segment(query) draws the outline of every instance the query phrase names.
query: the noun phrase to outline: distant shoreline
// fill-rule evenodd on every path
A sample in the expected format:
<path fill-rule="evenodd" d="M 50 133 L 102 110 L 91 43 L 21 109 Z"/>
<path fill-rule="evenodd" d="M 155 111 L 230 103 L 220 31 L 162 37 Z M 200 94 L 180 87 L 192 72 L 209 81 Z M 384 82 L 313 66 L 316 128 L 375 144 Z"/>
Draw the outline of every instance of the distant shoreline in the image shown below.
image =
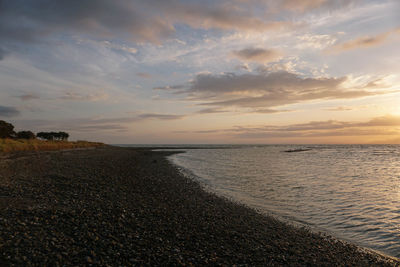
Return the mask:
<path fill-rule="evenodd" d="M 0 264 L 52 264 L 169 265 L 193 264 L 198 265 L 223 264 L 274 265 L 355 265 L 361 266 L 377 264 L 391 266 L 400 264 L 399 260 L 368 251 L 351 244 L 289 225 L 203 190 L 199 184 L 181 175 L 178 171 L 165 157 L 175 152 L 155 152 L 145 148 L 123 148 L 109 146 L 86 150 L 77 150 L 11 155 L 0 159 L 0 208 L 0 239 L 2 243 L 0 250 Z"/>

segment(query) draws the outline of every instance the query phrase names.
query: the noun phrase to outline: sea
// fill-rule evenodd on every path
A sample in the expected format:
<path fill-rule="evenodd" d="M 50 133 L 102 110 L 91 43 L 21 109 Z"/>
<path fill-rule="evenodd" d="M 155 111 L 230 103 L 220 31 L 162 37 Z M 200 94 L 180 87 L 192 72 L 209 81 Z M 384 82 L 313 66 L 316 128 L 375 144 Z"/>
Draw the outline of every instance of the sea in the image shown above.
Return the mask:
<path fill-rule="evenodd" d="M 246 205 L 260 212 L 299 226 L 305 226 L 316 232 L 321 232 L 388 255 L 400 258 L 400 145 L 181 145 L 157 145 L 158 149 L 184 152 L 169 156 L 169 160 L 186 176 L 199 182 L 205 189 L 232 200 Z"/>
<path fill-rule="evenodd" d="M 182 173 L 199 182 L 207 189 L 217 194 L 242 203 L 263 213 L 275 216 L 285 221 L 306 226 L 315 231 L 322 232 L 367 248 L 400 258 L 400 145 L 311 145 L 307 146 L 291 145 L 234 145 L 214 146 L 202 145 L 180 150 L 185 152 L 170 156 L 169 160 L 178 166 Z"/>

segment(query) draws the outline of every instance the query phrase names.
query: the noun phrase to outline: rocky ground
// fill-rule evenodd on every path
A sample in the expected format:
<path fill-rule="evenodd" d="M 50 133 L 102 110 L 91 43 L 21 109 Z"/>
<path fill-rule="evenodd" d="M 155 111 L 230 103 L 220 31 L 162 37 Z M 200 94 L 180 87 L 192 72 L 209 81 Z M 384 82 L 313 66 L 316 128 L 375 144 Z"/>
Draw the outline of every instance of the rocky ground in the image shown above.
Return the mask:
<path fill-rule="evenodd" d="M 152 152 L 141 149 L 135 149 L 107 147 L 87 150 L 2 155 L 0 161 L 0 266 L 59 265 L 207 265 L 322 265 L 387 266 L 399 265 L 398 261 L 375 254 L 338 240 L 288 225 L 270 217 L 264 216 L 250 209 L 206 192 L 196 183 L 182 176 L 164 157 L 171 152 Z"/>

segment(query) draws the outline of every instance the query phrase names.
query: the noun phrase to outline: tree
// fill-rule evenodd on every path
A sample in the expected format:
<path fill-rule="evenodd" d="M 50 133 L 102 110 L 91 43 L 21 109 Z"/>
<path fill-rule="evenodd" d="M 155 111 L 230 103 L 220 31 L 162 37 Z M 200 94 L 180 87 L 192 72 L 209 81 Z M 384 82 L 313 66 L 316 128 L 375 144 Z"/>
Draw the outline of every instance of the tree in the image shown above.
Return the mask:
<path fill-rule="evenodd" d="M 68 139 L 69 135 L 68 133 L 64 132 L 40 132 L 35 135 L 39 138 L 49 140 L 63 140 L 63 141 Z"/>
<path fill-rule="evenodd" d="M 36 134 L 37 137 L 42 139 L 49 140 L 53 140 L 54 137 L 48 132 L 40 132 Z"/>
<path fill-rule="evenodd" d="M 63 139 L 64 141 L 68 140 L 69 136 L 69 134 L 65 132 L 59 132 L 59 135 L 62 141 Z"/>
<path fill-rule="evenodd" d="M 36 137 L 34 133 L 30 131 L 19 131 L 18 133 L 17 131 L 16 137 L 20 139 L 35 139 Z"/>
<path fill-rule="evenodd" d="M 14 126 L 10 123 L 8 123 L 4 121 L 0 120 L 0 138 L 14 138 L 15 136 Z"/>

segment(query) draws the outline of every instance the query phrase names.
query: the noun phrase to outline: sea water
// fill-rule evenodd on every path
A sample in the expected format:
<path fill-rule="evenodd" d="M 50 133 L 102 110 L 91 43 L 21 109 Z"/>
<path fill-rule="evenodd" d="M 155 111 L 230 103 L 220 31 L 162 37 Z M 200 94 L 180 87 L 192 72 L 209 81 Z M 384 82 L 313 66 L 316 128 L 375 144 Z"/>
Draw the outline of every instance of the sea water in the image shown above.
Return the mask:
<path fill-rule="evenodd" d="M 392 256 L 400 257 L 400 146 L 394 145 L 321 145 L 307 146 L 308 151 L 290 152 L 285 151 L 306 147 L 301 146 L 268 145 L 264 146 L 252 146 L 200 147 L 203 149 L 184 149 L 185 153 L 171 155 L 170 160 L 205 186 L 216 193 L 240 202 L 266 213 L 275 215 L 290 221 L 305 224 L 315 229 L 321 229 L 338 237 L 350 241 L 359 245 L 377 250 Z"/>

